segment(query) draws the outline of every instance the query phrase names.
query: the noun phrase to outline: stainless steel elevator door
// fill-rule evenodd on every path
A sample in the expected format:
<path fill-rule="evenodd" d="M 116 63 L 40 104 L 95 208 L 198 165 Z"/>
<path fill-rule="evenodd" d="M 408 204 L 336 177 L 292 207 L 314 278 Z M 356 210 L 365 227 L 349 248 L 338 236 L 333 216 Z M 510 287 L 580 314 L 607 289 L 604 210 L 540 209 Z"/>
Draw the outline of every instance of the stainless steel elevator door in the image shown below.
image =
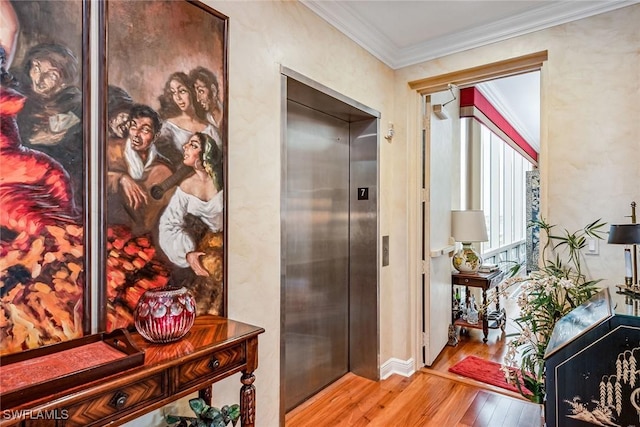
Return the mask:
<path fill-rule="evenodd" d="M 349 123 L 291 101 L 287 101 L 286 184 L 284 210 L 285 229 L 284 314 L 284 387 L 285 411 L 289 410 L 348 372 L 349 242 Z"/>

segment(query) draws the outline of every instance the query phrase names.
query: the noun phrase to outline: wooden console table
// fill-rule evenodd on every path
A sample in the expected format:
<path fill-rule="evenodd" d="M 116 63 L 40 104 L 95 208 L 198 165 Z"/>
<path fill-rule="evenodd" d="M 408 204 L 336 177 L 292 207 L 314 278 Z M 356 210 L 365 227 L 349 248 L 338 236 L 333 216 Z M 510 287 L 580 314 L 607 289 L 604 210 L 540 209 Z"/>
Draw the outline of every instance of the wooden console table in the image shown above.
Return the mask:
<path fill-rule="evenodd" d="M 473 287 L 482 289 L 482 306 L 487 308 L 487 312 L 483 314 L 481 313 L 478 324 L 470 324 L 456 315 L 460 314 L 452 310 L 452 325 L 467 328 L 482 329 L 484 334 L 483 342 L 488 342 L 488 332 L 489 328 L 495 329 L 500 328 L 504 330 L 506 322 L 506 314 L 504 310 L 500 308 L 499 298 L 496 299 L 496 310 L 489 311 L 487 305 L 487 291 L 496 287 L 502 280 L 505 274 L 499 270 L 491 273 L 477 273 L 473 274 L 457 273 L 452 274 L 452 294 L 453 296 L 455 286 L 465 286 L 465 299 L 467 307 L 469 303 L 469 293 L 468 288 Z"/>
<path fill-rule="evenodd" d="M 216 316 L 205 315 L 197 317 L 192 328 L 186 336 L 177 342 L 166 344 L 151 344 L 136 333 L 131 334 L 134 344 L 144 351 L 144 364 L 107 377 L 84 384 L 76 384 L 47 396 L 10 408 L 2 408 L 0 426 L 22 425 L 27 426 L 45 425 L 52 426 L 89 426 L 120 425 L 197 391 L 210 403 L 212 383 L 242 371 L 240 395 L 241 425 L 247 427 L 255 425 L 255 401 L 254 372 L 258 365 L 258 337 L 265 329 Z"/>

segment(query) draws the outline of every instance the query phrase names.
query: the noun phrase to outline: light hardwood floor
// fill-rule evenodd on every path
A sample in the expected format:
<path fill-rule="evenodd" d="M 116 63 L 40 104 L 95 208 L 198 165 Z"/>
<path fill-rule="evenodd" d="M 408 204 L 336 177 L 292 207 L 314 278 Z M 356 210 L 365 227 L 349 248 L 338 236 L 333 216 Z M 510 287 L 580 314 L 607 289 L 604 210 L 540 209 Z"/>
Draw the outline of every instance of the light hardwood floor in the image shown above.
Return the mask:
<path fill-rule="evenodd" d="M 396 374 L 377 382 L 362 378 L 349 373 L 285 415 L 285 427 L 363 426 L 398 427 L 415 427 L 426 426 L 449 427 L 463 426 L 484 427 L 540 427 L 543 423 L 542 407 L 528 401 L 517 394 L 503 389 L 474 381 L 448 372 L 450 367 L 468 355 L 473 355 L 500 362 L 506 350 L 506 336 L 499 330 L 490 330 L 488 343 L 482 343 L 482 331 L 473 329 L 460 336 L 460 343 L 454 347 L 447 346 L 430 367 L 421 369 L 408 378 Z M 514 309 L 507 304 L 508 317 L 512 318 Z M 507 333 L 514 331 L 507 320 Z"/>

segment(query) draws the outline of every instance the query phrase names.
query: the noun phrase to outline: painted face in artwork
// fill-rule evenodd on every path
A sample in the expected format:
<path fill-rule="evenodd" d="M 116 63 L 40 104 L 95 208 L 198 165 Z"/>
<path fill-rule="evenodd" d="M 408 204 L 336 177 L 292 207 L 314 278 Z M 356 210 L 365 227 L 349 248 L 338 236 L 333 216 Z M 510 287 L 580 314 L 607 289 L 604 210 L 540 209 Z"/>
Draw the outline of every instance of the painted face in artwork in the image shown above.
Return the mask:
<path fill-rule="evenodd" d="M 189 89 L 183 84 L 177 80 L 172 80 L 170 83 L 170 90 L 174 101 L 181 111 L 186 111 L 191 105 L 191 101 Z"/>
<path fill-rule="evenodd" d="M 131 146 L 134 151 L 146 151 L 151 145 L 155 137 L 153 130 L 153 123 L 150 117 L 138 117 L 132 119 L 129 123 L 129 137 L 131 141 Z"/>
<path fill-rule="evenodd" d="M 202 150 L 201 143 L 199 139 L 196 135 L 192 135 L 189 139 L 183 146 L 184 155 L 183 158 L 183 163 L 188 166 L 195 167 L 200 158 L 200 154 Z"/>
<path fill-rule="evenodd" d="M 32 63 L 29 73 L 32 83 L 32 90 L 37 94 L 43 97 L 50 97 L 64 88 L 61 71 L 49 61 L 45 59 L 35 59 Z"/>
<path fill-rule="evenodd" d="M 202 81 L 198 79 L 194 84 L 194 88 L 196 92 L 198 102 L 202 107 L 206 111 L 210 111 L 211 106 L 211 102 L 214 96 L 212 93 L 212 88 L 207 85 Z"/>
<path fill-rule="evenodd" d="M 109 120 L 109 126 L 112 132 L 116 137 L 120 138 L 124 138 L 127 134 L 129 123 L 129 113 L 125 111 L 115 114 L 117 115 Z"/>

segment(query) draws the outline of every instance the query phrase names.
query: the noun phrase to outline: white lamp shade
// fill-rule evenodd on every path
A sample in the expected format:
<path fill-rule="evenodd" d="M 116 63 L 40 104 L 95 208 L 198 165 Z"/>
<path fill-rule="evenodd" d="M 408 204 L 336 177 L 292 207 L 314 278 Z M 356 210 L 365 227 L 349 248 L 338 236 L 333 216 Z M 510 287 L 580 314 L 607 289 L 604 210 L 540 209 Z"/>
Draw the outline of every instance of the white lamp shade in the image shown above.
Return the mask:
<path fill-rule="evenodd" d="M 481 210 L 466 210 L 460 211 L 456 210 L 451 212 L 452 228 L 452 236 L 459 242 L 483 242 L 488 241 L 488 235 L 485 220 L 484 212 Z"/>

